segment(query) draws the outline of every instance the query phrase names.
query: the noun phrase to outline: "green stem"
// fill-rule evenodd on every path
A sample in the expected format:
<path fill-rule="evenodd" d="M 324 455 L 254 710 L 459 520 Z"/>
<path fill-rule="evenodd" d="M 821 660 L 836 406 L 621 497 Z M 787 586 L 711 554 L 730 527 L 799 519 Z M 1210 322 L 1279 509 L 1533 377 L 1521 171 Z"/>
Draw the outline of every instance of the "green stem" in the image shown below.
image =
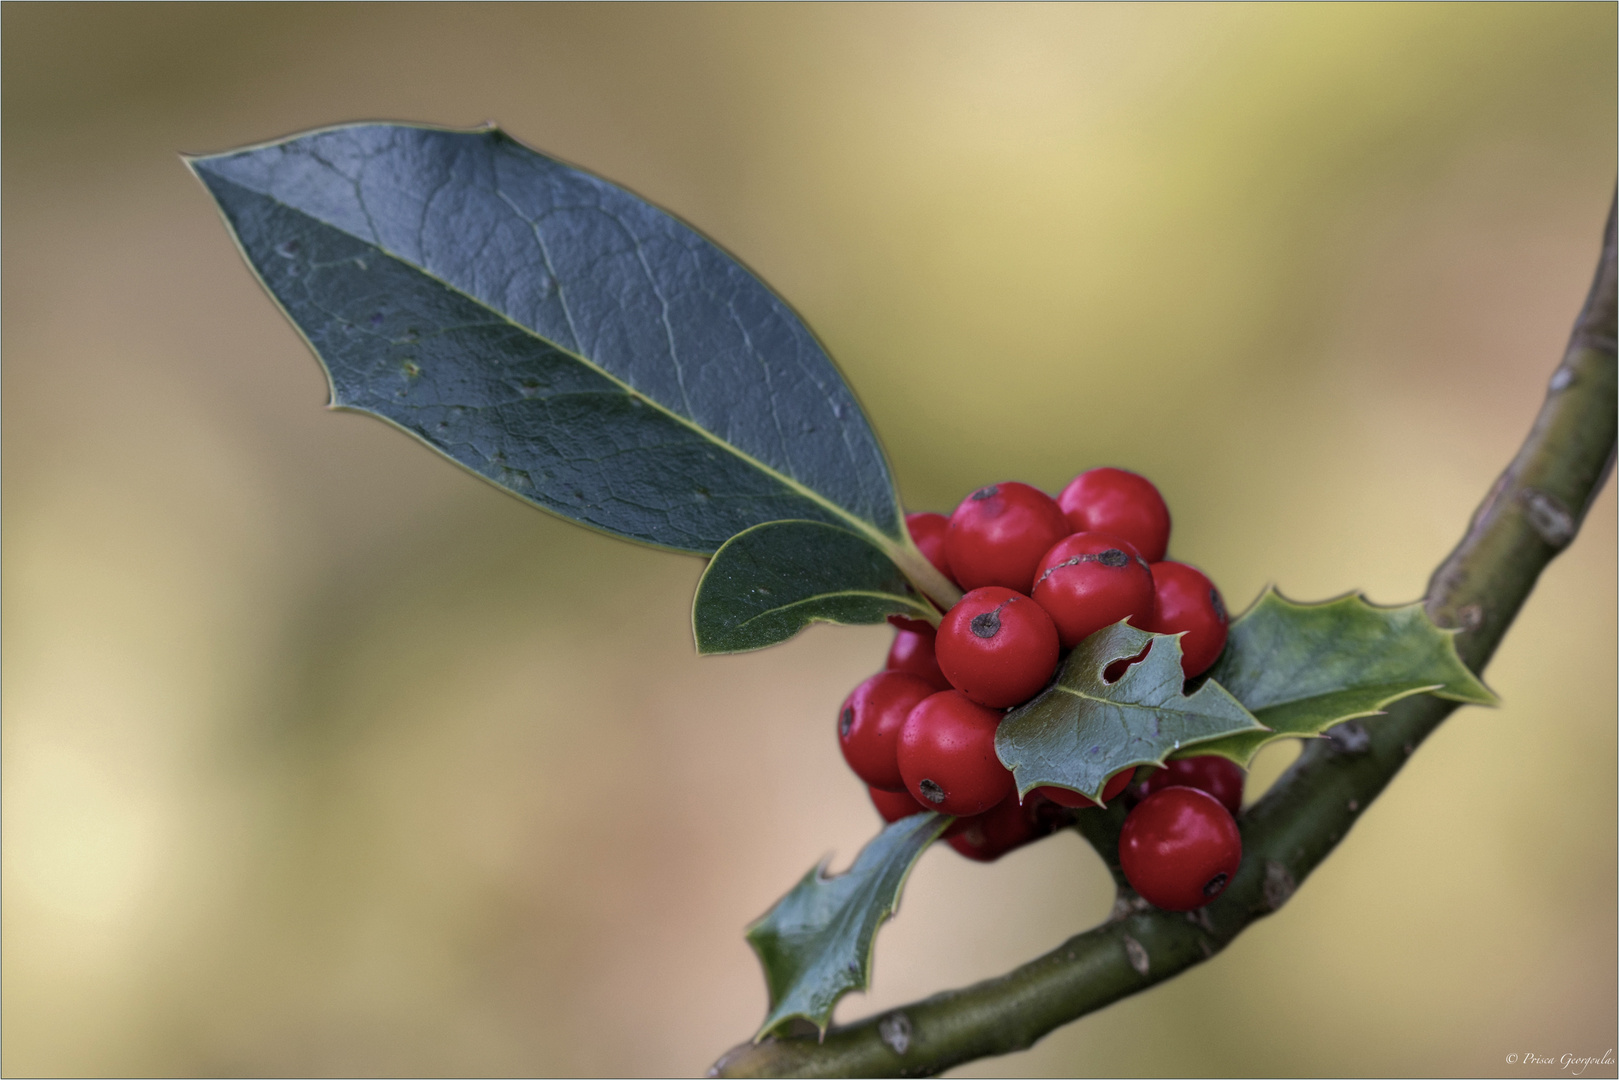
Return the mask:
<path fill-rule="evenodd" d="M 1418 746 L 1457 705 L 1424 695 L 1395 703 L 1379 721 L 1364 726 L 1371 740 L 1312 740 L 1288 772 L 1242 817 L 1244 864 L 1225 894 L 1199 912 L 1179 914 L 1157 911 L 1132 894 L 1117 869 L 1116 842 L 1124 811 L 1117 803 L 1104 812 L 1083 815 L 1081 830 L 1106 860 L 1120 888 L 1112 919 L 1006 975 L 827 1031 L 824 1041 L 793 1036 L 738 1046 L 720 1058 L 710 1076 L 928 1076 L 972 1059 L 1024 1049 L 1053 1029 L 1211 958 L 1254 921 L 1279 909 L 1344 836 Z M 1481 672 L 1548 562 L 1571 542 L 1613 463 L 1616 430 L 1615 293 L 1615 230 L 1611 209 L 1595 282 L 1529 437 L 1476 512 L 1462 540 L 1429 581 L 1428 612 L 1440 625 L 1458 627 L 1458 651 L 1474 672 Z"/>
<path fill-rule="evenodd" d="M 889 549 L 889 554 L 899 568 L 918 589 L 946 612 L 962 598 L 962 592 L 922 554 L 912 541 L 900 546 Z"/>

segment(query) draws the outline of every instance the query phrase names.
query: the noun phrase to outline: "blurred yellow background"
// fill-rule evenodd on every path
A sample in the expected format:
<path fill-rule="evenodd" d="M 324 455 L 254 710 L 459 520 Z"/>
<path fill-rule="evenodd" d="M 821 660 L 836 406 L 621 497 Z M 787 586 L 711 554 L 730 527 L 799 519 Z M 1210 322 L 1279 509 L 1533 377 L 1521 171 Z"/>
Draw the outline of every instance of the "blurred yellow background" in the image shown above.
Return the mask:
<path fill-rule="evenodd" d="M 1615 176 L 1615 8 L 1612 4 L 1288 6 L 116 6 L 8 4 L 3 8 L 4 234 L 3 1069 L 21 1074 L 696 1074 L 764 1015 L 764 987 L 741 930 L 824 853 L 844 866 L 878 822 L 836 749 L 832 717 L 846 690 L 881 663 L 888 630 L 821 627 L 760 655 L 697 660 L 687 621 L 699 560 L 622 545 L 527 508 L 369 417 L 323 412 L 324 376 L 239 260 L 206 195 L 178 159 L 348 119 L 498 122 L 517 138 L 611 178 L 685 217 L 762 273 L 822 335 L 883 435 L 908 505 L 946 510 L 975 485 L 1016 477 L 1054 490 L 1083 467 L 1122 464 L 1157 480 L 1176 515 L 1172 554 L 1205 567 L 1239 609 L 1268 581 L 1304 600 L 1362 587 L 1379 603 L 1413 600 L 1528 427 L 1588 284 Z M 1509 1053 L 1602 1055 L 1615 1038 L 1615 501 L 1609 485 L 1573 548 L 1552 566 L 1486 676 L 1506 706 L 1456 714 L 1287 908 L 1189 976 L 1056 1032 L 1028 1053 L 964 1066 L 958 1075 L 1564 1075 L 1505 1063 Z M 843 1018 L 1003 971 L 1099 920 L 1110 903 L 1105 872 L 1077 837 L 1064 834 L 986 867 L 930 852 L 878 945 L 873 993 L 844 1000 Z M 1267 752 L 1254 786 L 1284 766 L 1292 747 Z"/>

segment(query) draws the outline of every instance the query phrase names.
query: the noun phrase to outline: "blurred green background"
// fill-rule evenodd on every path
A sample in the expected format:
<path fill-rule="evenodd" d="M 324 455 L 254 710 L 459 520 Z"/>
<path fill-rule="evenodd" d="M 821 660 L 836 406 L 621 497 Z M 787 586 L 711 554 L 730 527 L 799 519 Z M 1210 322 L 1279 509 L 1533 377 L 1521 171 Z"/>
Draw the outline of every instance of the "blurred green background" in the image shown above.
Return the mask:
<path fill-rule="evenodd" d="M 1176 515 L 1172 554 L 1205 567 L 1239 608 L 1268 581 L 1305 600 L 1361 588 L 1379 603 L 1413 600 L 1528 427 L 1588 285 L 1615 176 L 1615 7 L 1611 4 L 1228 6 L 116 6 L 6 4 L 3 19 L 4 224 L 3 1065 L 6 1074 L 696 1074 L 759 1022 L 765 993 L 740 931 L 825 852 L 843 866 L 878 824 L 832 736 L 837 703 L 883 656 L 886 628 L 820 628 L 760 655 L 696 660 L 687 613 L 700 562 L 608 541 L 520 504 L 369 417 L 323 412 L 324 376 L 238 258 L 206 195 L 178 160 L 333 122 L 381 117 L 468 126 L 487 121 L 670 207 L 738 254 L 795 304 L 829 345 L 884 438 L 908 505 L 947 510 L 973 486 L 1014 477 L 1054 490 L 1083 467 L 1122 464 L 1157 480 Z M 1615 502 L 1610 484 L 1574 547 L 1550 568 L 1487 675 L 1505 707 L 1457 713 L 1286 909 L 1189 976 L 1055 1033 L 1026 1054 L 967 1065 L 958 1074 L 1563 1075 L 1506 1063 L 1508 1053 L 1601 1055 L 1615 1044 Z M 844 1019 L 1005 970 L 1099 920 L 1110 904 L 1105 872 L 1076 836 L 1063 835 L 986 867 L 932 851 L 878 944 L 874 992 L 845 999 Z M 1255 770 L 1261 787 L 1297 750 L 1279 746 Z"/>

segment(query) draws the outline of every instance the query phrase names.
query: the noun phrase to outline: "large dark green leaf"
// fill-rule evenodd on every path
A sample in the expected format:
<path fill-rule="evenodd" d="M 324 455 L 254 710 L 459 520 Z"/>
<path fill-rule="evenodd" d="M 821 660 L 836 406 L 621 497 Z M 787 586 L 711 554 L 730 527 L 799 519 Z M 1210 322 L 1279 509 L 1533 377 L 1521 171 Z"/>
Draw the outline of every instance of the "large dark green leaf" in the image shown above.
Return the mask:
<path fill-rule="evenodd" d="M 728 540 L 712 558 L 697 588 L 693 610 L 694 635 L 699 653 L 729 653 L 761 648 L 787 640 L 813 621 L 866 625 L 881 622 L 891 613 L 920 619 L 937 618 L 934 608 L 921 598 L 889 556 L 864 537 L 835 526 L 809 521 L 780 521 L 756 526 Z"/>
<path fill-rule="evenodd" d="M 325 364 L 334 406 L 368 412 L 394 423 L 478 474 L 551 511 L 636 541 L 707 554 L 734 534 L 765 521 L 793 518 L 835 523 L 867 536 L 925 577 L 906 534 L 885 458 L 855 398 L 816 339 L 784 302 L 736 260 L 688 226 L 622 188 L 522 146 L 494 128 L 464 131 L 370 123 L 324 130 L 188 162 L 216 199 L 249 263 Z"/>
<path fill-rule="evenodd" d="M 1002 762 L 1014 772 L 1020 796 L 1037 786 L 1050 785 L 1071 789 L 1097 801 L 1108 777 L 1126 767 L 1162 763 L 1167 756 L 1182 748 L 1241 732 L 1264 732 L 1259 722 L 1217 682 L 1208 681 L 1190 696 L 1184 694 L 1179 637 L 1148 634 L 1122 621 L 1086 637 L 1067 657 L 1053 685 L 1029 702 L 1007 714 L 996 731 L 996 750 Z M 1152 647 L 1143 660 L 1130 664 L 1114 683 L 1105 682 L 1105 671 L 1117 661 L 1138 656 L 1150 641 Z"/>
<path fill-rule="evenodd" d="M 881 923 L 895 912 L 906 878 L 923 851 L 955 819 L 925 812 L 892 823 L 864 847 L 847 873 L 834 877 L 826 877 L 824 863 L 811 871 L 763 917 L 749 927 L 746 934 L 764 969 L 769 995 L 769 1012 L 756 1038 L 762 1038 L 798 1016 L 825 1030 L 837 1001 L 850 990 L 864 990 L 869 984 L 875 935 Z"/>
<path fill-rule="evenodd" d="M 1232 623 L 1226 648 L 1210 673 L 1272 731 L 1240 734 L 1196 747 L 1197 754 L 1220 754 L 1246 766 L 1260 747 L 1278 738 L 1312 736 L 1345 719 L 1376 714 L 1394 700 L 1424 692 L 1459 702 L 1495 705 L 1497 698 L 1460 661 L 1453 642 L 1457 631 L 1440 629 L 1429 620 L 1421 603 L 1389 608 L 1373 606 L 1357 593 L 1314 604 L 1295 603 L 1268 588 L 1250 609 Z"/>

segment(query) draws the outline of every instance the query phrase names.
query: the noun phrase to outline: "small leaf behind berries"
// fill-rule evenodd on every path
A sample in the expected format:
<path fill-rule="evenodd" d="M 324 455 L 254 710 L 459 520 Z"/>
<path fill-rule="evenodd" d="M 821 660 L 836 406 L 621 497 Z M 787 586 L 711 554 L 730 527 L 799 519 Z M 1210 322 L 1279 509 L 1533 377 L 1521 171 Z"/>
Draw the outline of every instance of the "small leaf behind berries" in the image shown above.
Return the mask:
<path fill-rule="evenodd" d="M 789 639 L 813 621 L 867 625 L 882 622 L 890 613 L 937 621 L 937 613 L 914 589 L 887 554 L 860 535 L 822 522 L 789 520 L 764 523 L 733 536 L 717 551 L 700 580 L 693 603 L 693 633 L 699 654 L 732 653 L 767 647 Z"/>
<path fill-rule="evenodd" d="M 1425 691 L 1452 701 L 1493 706 L 1499 699 L 1459 660 L 1454 641 L 1456 631 L 1435 627 L 1420 602 L 1396 607 L 1378 607 L 1356 593 L 1317 603 L 1296 603 L 1269 587 L 1249 610 L 1232 623 L 1225 649 L 1209 674 L 1256 714 L 1271 732 L 1241 734 L 1197 746 L 1196 754 L 1219 754 L 1246 766 L 1260 747 L 1275 739 L 1316 735 L 1342 720 L 1378 714 L 1393 701 Z"/>
<path fill-rule="evenodd" d="M 747 929 L 747 938 L 763 965 L 769 994 L 769 1013 L 755 1038 L 757 1042 L 797 1016 L 808 1020 L 824 1033 L 838 999 L 851 990 L 863 990 L 869 985 L 875 935 L 881 923 L 896 911 L 901 891 L 914 863 L 954 818 L 925 811 L 891 823 L 862 849 L 851 868 L 842 875 L 826 877 L 825 862 L 813 869 L 765 915 Z"/>
<path fill-rule="evenodd" d="M 405 124 L 353 124 L 304 133 L 259 146 L 187 160 L 214 198 L 250 266 L 319 358 L 329 376 L 332 407 L 371 413 L 406 431 L 456 462 L 539 507 L 627 539 L 707 555 L 735 533 L 765 521 L 799 517 L 832 522 L 869 535 L 901 558 L 914 557 L 885 457 L 855 397 L 816 338 L 786 303 L 741 263 L 683 222 L 617 185 L 526 147 L 494 127 L 464 131 Z"/>
<path fill-rule="evenodd" d="M 1002 763 L 1013 770 L 1020 797 L 1036 786 L 1051 785 L 1074 790 L 1098 802 L 1107 778 L 1125 767 L 1163 763 L 1167 756 L 1184 747 L 1244 732 L 1265 733 L 1262 724 L 1218 683 L 1209 680 L 1192 695 L 1184 695 L 1179 636 L 1148 634 L 1122 621 L 1088 636 L 1068 655 L 1053 685 L 1029 702 L 1011 711 L 1001 722 L 996 732 L 996 749 Z M 1104 673 L 1111 663 L 1139 655 L 1150 642 L 1151 648 L 1143 660 L 1129 665 L 1115 683 L 1104 682 Z"/>

